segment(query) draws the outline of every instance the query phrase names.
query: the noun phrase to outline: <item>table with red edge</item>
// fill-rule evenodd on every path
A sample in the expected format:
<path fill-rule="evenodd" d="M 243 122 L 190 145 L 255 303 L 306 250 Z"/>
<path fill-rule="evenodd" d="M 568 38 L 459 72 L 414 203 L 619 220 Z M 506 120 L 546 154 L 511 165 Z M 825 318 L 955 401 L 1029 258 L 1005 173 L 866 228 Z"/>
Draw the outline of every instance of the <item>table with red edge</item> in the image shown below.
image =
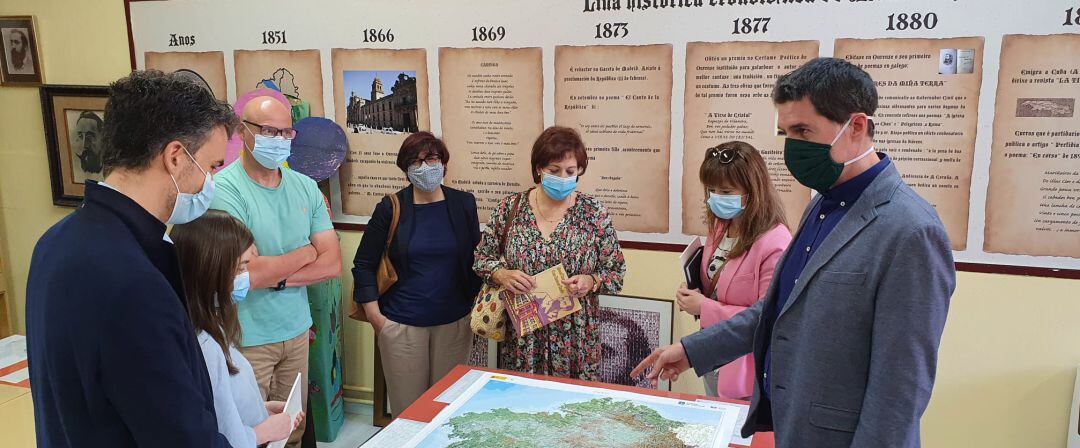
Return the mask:
<path fill-rule="evenodd" d="M 556 378 L 552 377 L 485 368 L 459 365 L 427 391 L 416 401 L 397 417 L 420 422 L 429 423 L 448 405 L 434 400 L 471 370 L 477 370 L 495 373 L 598 388 L 631 392 L 648 395 L 691 401 L 701 399 L 711 399 L 706 397 L 625 386 L 579 380 Z M 774 448 L 774 435 L 770 433 L 758 433 L 754 435 L 750 448 Z M 714 399 L 714 400 L 737 404 L 748 404 L 745 402 L 732 400 Z M 732 443 L 731 447 L 744 447 Z"/>

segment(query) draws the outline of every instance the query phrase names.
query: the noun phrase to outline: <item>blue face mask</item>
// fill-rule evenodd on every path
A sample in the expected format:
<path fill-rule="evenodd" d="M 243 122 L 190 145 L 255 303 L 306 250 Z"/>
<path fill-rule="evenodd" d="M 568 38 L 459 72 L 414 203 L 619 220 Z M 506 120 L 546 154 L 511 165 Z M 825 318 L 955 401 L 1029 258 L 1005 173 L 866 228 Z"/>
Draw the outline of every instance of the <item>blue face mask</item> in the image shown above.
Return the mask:
<path fill-rule="evenodd" d="M 254 147 L 250 151 L 257 162 L 264 167 L 271 170 L 279 168 L 284 164 L 291 154 L 291 146 L 292 140 L 285 139 L 284 137 L 268 137 L 261 135 L 252 134 L 254 137 Z M 251 133 L 250 128 L 247 132 Z"/>
<path fill-rule="evenodd" d="M 541 185 L 544 192 L 551 198 L 557 201 L 561 201 L 565 199 L 576 189 L 577 183 L 577 176 L 566 178 L 562 178 L 545 172 L 542 177 Z"/>
<path fill-rule="evenodd" d="M 247 297 L 250 287 L 250 275 L 248 271 L 245 271 L 234 278 L 234 284 L 232 294 L 231 294 L 234 302 L 238 303 L 242 301 Z"/>
<path fill-rule="evenodd" d="M 208 209 L 214 195 L 215 187 L 212 176 L 201 168 L 188 150 L 184 148 L 185 151 L 199 170 L 204 173 L 204 182 L 200 191 L 193 194 L 181 192 L 174 176 L 170 176 L 177 190 L 177 195 L 173 210 L 167 222 L 170 225 L 187 223 L 203 215 Z"/>
<path fill-rule="evenodd" d="M 732 219 L 741 214 L 744 209 L 741 195 L 722 195 L 711 193 L 707 201 L 709 208 L 716 217 L 722 219 Z"/>

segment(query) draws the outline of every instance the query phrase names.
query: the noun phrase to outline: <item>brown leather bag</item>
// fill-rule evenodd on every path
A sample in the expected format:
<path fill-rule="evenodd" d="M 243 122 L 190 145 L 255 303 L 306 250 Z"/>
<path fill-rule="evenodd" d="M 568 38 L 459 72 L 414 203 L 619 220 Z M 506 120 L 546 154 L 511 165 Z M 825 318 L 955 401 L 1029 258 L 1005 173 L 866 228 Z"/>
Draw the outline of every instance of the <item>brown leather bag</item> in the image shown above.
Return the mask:
<path fill-rule="evenodd" d="M 400 206 L 396 194 L 386 195 L 390 200 L 392 207 L 392 220 L 388 231 L 383 254 L 376 272 L 376 278 L 378 293 L 380 296 L 392 287 L 397 281 L 398 277 L 395 269 L 389 258 L 388 252 L 396 232 L 400 216 Z M 353 300 L 353 308 L 349 315 L 352 319 L 364 322 L 370 322 L 362 305 Z"/>

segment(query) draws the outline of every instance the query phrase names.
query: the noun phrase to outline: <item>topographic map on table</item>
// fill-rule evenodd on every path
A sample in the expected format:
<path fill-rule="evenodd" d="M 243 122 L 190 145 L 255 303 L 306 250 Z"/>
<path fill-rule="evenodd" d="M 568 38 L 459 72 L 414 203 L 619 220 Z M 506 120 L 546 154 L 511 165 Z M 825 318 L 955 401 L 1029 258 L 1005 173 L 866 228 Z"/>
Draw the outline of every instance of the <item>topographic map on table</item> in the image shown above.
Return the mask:
<path fill-rule="evenodd" d="M 408 446 L 425 448 L 584 447 L 618 447 L 727 448 L 740 410 L 736 405 L 688 401 L 483 372 L 465 392 L 455 399 L 427 427 L 411 440 Z"/>

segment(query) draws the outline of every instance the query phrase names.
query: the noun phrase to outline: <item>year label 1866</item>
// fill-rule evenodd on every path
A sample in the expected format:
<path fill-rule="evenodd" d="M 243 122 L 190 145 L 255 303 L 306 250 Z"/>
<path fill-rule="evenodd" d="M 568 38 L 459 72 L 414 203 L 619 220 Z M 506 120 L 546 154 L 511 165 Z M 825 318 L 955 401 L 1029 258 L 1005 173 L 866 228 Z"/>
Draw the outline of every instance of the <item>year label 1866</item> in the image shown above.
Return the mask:
<path fill-rule="evenodd" d="M 368 43 L 375 43 L 394 42 L 394 35 L 391 29 L 367 29 L 363 30 L 363 42 Z"/>

